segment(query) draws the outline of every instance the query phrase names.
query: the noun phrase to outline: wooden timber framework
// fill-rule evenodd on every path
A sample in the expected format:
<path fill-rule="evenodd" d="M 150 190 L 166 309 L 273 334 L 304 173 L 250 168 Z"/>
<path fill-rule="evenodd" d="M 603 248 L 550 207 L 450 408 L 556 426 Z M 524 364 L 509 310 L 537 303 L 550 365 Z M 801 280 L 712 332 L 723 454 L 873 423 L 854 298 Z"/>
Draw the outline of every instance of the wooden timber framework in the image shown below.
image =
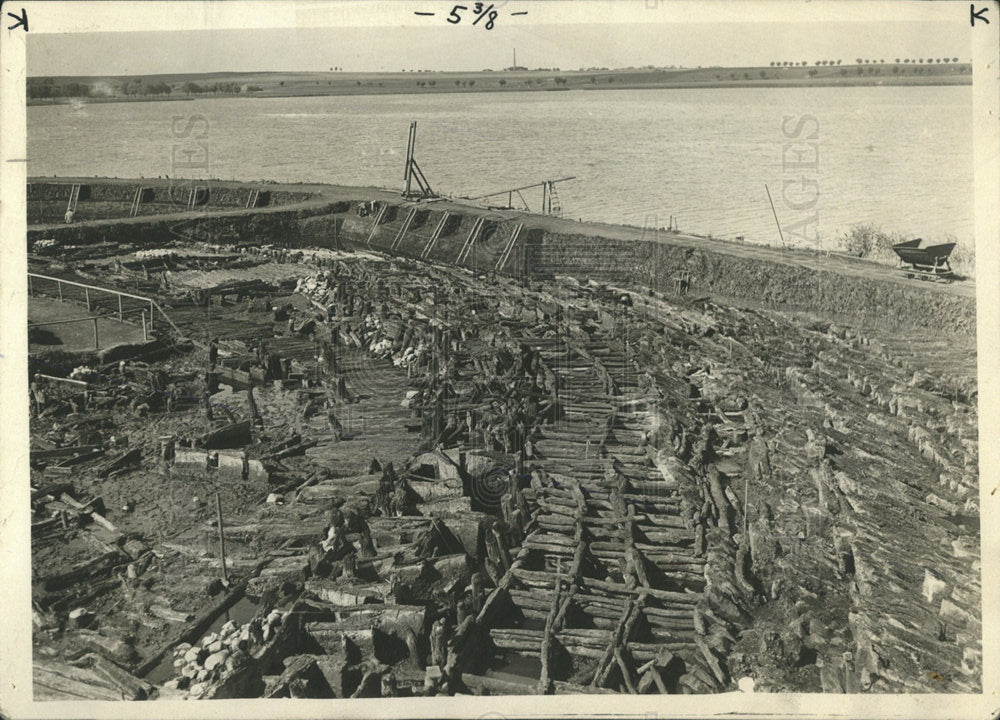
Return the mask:
<path fill-rule="evenodd" d="M 519 491 L 530 512 L 524 539 L 477 616 L 476 624 L 487 632 L 494 646 L 502 651 L 537 658 L 541 669 L 536 687 L 521 688 L 520 692 L 680 692 L 676 682 L 682 675 L 688 692 L 720 691 L 730 681 L 720 663 L 728 633 L 725 623 L 715 616 L 706 597 L 706 562 L 704 529 L 690 522 L 675 478 L 669 478 L 648 462 L 643 441 L 651 420 L 632 360 L 609 342 L 557 343 L 542 350 L 542 357 L 558 382 L 558 401 L 563 417 L 557 425 L 543 427 L 543 436 L 535 442 L 531 486 Z M 477 677 L 462 677 L 470 689 L 486 682 Z M 580 668 L 589 668 L 586 683 L 579 684 Z M 717 627 L 706 633 L 709 617 Z M 571 668 L 577 683 L 567 682 Z"/>

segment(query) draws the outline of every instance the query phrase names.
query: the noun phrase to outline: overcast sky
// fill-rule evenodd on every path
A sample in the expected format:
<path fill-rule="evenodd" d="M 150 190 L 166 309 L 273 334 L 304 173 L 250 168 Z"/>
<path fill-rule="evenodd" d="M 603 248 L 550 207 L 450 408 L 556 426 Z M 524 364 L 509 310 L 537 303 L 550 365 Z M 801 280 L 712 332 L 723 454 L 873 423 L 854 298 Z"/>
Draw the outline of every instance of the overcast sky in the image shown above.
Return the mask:
<path fill-rule="evenodd" d="M 220 6 L 227 11 L 242 7 L 255 27 L 236 29 L 46 33 L 45 17 L 33 18 L 27 49 L 28 75 L 111 75 L 227 71 L 319 71 L 339 67 L 346 71 L 455 70 L 501 69 L 511 64 L 512 49 L 516 48 L 519 66 L 570 69 L 583 67 L 765 65 L 774 60 L 807 61 L 841 59 L 848 64 L 858 57 L 874 59 L 959 57 L 963 62 L 971 60 L 967 3 L 919 3 L 914 12 L 892 15 L 889 22 L 869 20 L 850 3 L 795 3 L 797 13 L 756 14 L 742 11 L 751 5 L 734 1 L 733 11 L 717 15 L 720 22 L 704 22 L 706 13 L 684 4 L 653 0 L 611 6 L 602 2 L 497 2 L 500 11 L 493 30 L 471 25 L 471 14 L 456 26 L 445 22 L 453 2 L 418 1 L 368 4 L 348 3 L 288 3 L 296 12 L 273 15 L 276 27 L 260 27 L 269 18 L 253 11 L 259 4 L 234 2 L 198 4 L 199 13 L 167 22 L 137 20 L 123 27 L 230 27 L 237 23 L 225 12 L 207 12 Z M 415 17 L 414 11 L 435 12 L 431 17 Z M 954 13 L 942 13 L 942 5 L 957 8 Z M 130 3 L 154 9 L 158 3 Z M 108 27 L 114 23 L 90 23 L 90 27 Z M 31 6 L 48 11 L 48 2 Z M 354 12 L 334 12 L 353 6 Z M 799 19 L 775 21 L 788 15 Z M 934 4 L 933 14 L 923 9 Z"/>

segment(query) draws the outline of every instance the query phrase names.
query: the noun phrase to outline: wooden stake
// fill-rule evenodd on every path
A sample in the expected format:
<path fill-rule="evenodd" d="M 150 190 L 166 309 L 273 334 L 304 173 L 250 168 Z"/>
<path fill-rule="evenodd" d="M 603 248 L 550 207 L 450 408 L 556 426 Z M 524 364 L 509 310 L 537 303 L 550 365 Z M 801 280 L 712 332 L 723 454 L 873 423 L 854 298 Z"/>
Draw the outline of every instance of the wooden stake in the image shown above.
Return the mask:
<path fill-rule="evenodd" d="M 777 216 L 769 190 L 765 183 L 765 189 L 767 193 L 777 225 L 783 248 L 785 247 L 785 243 L 782 232 L 781 228 L 780 223 Z"/>
<path fill-rule="evenodd" d="M 221 500 L 220 494 L 217 491 L 216 496 L 217 518 L 219 536 L 220 554 L 222 578 L 224 584 L 228 584 L 226 564 L 224 528 L 223 523 Z"/>
<path fill-rule="evenodd" d="M 749 485 L 749 476 L 747 473 L 745 476 L 744 503 L 744 534 L 748 533 L 748 526 L 749 522 L 748 517 L 748 503 L 749 497 L 748 493 Z"/>

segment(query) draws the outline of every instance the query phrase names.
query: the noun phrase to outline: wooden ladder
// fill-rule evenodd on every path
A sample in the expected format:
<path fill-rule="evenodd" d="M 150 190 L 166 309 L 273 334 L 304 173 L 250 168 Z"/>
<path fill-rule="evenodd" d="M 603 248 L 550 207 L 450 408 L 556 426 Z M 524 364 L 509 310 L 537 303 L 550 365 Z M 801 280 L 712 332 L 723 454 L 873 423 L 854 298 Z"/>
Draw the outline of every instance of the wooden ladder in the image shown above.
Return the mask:
<path fill-rule="evenodd" d="M 135 190 L 132 201 L 129 213 L 129 217 L 136 217 L 141 203 L 144 188 L 140 187 Z"/>
<path fill-rule="evenodd" d="M 391 245 L 391 251 L 395 252 L 400 244 L 413 221 L 418 210 L 414 207 L 409 209 L 409 211 L 402 225 L 396 235 Z"/>
<path fill-rule="evenodd" d="M 246 208 L 249 209 L 257 207 L 257 204 L 259 199 L 260 191 L 256 189 L 251 190 L 246 204 Z"/>
<path fill-rule="evenodd" d="M 445 211 L 427 243 L 426 244 L 420 254 L 421 259 L 426 259 L 429 255 L 440 236 L 450 215 L 447 211 Z"/>
<path fill-rule="evenodd" d="M 81 184 L 72 184 L 71 191 L 67 206 L 67 212 L 75 212 L 77 205 L 81 187 Z"/>
<path fill-rule="evenodd" d="M 485 217 L 481 216 L 476 220 L 459 253 L 455 261 L 456 266 L 462 264 L 467 258 L 475 241 L 485 225 Z"/>
<path fill-rule="evenodd" d="M 555 189 L 555 182 L 549 184 L 549 214 L 561 217 L 562 213 L 561 203 L 558 195 Z"/>
<path fill-rule="evenodd" d="M 370 246 L 382 219 L 388 208 L 388 204 L 384 203 L 379 208 L 374 217 L 372 226 L 367 238 L 366 244 Z"/>
<path fill-rule="evenodd" d="M 513 230 L 511 236 L 506 244 L 497 261 L 495 268 L 495 272 L 501 272 L 509 260 L 516 242 L 523 228 L 523 223 L 518 223 Z"/>

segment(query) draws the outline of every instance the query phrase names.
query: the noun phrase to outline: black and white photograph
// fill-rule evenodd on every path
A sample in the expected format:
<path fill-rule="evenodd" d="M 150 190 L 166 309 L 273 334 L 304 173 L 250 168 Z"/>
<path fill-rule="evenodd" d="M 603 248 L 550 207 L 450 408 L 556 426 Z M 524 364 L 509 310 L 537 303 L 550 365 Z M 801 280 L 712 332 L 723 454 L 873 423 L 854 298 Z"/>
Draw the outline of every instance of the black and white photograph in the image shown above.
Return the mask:
<path fill-rule="evenodd" d="M 2 400 L 4 668 L 0 704 L 6 717 L 512 717 L 761 715 L 986 717 L 998 711 L 995 527 L 998 428 L 997 3 L 556 1 L 32 2 L 3 6 Z"/>

